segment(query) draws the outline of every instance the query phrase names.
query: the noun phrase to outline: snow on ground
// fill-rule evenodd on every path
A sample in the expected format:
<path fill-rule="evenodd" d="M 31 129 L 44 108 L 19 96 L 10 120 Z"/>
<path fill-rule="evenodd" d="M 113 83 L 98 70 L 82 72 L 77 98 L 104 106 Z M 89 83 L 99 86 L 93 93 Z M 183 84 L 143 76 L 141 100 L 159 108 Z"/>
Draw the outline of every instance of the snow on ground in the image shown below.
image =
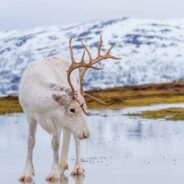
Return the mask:
<path fill-rule="evenodd" d="M 74 37 L 73 41 L 74 51 L 77 59 L 81 58 L 81 49 L 80 40 L 90 47 L 94 56 L 98 43 L 99 34 L 102 33 L 104 41 L 104 48 L 108 48 L 113 43 L 117 43 L 112 53 L 122 59 L 118 61 L 103 61 L 100 65 L 104 67 L 103 72 L 98 72 L 91 70 L 86 74 L 85 81 L 85 85 L 86 89 L 99 88 L 104 88 L 117 86 L 149 83 L 166 82 L 176 80 L 184 79 L 184 59 L 183 55 L 184 43 L 184 19 L 178 19 L 164 20 L 160 21 L 147 19 L 119 18 L 121 19 L 113 19 L 84 23 L 79 23 L 67 25 L 45 26 L 27 30 L 0 31 L 0 95 L 11 94 L 17 94 L 19 82 L 23 71 L 30 62 L 55 55 L 63 56 L 69 59 L 68 44 L 69 37 Z"/>

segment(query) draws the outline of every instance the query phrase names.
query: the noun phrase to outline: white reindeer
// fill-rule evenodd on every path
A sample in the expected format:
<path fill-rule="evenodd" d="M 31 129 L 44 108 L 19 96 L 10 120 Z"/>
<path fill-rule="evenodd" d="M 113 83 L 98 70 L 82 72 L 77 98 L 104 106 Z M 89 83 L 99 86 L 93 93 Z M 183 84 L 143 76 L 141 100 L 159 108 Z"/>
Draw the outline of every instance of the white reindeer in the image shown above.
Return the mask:
<path fill-rule="evenodd" d="M 37 123 L 39 123 L 43 129 L 52 135 L 52 139 L 53 155 L 54 155 L 52 168 L 47 180 L 52 182 L 59 180 L 62 173 L 68 168 L 67 161 L 70 138 L 71 133 L 74 135 L 76 147 L 76 160 L 74 169 L 71 174 L 75 175 L 83 174 L 84 170 L 80 162 L 80 139 L 84 139 L 89 137 L 89 131 L 87 127 L 85 118 L 88 114 L 86 111 L 87 109 L 84 97 L 85 96 L 89 97 L 105 105 L 108 105 L 99 99 L 83 91 L 83 86 L 82 81 L 87 68 L 100 69 L 92 66 L 102 60 L 110 58 L 113 59 L 119 59 L 111 55 L 110 52 L 113 46 L 104 54 L 101 54 L 102 42 L 102 38 L 100 35 L 98 54 L 96 58 L 92 59 L 91 55 L 87 47 L 82 43 L 84 51 L 81 61 L 78 64 L 74 59 L 70 38 L 69 46 L 72 64 L 71 65 L 63 59 L 55 57 L 49 58 L 44 61 L 31 62 L 24 72 L 21 80 L 19 92 L 19 101 L 26 115 L 28 123 L 28 130 L 29 132 L 28 139 L 27 158 L 24 170 L 19 180 L 25 182 L 32 181 L 34 174 L 34 169 L 32 161 L 33 148 L 35 143 L 35 134 Z M 59 162 L 58 150 L 61 130 L 63 130 L 63 142 L 60 163 Z M 80 69 L 80 74 L 78 79 L 72 72 L 76 69 Z M 88 63 L 84 62 L 85 52 L 87 52 L 89 59 Z"/>

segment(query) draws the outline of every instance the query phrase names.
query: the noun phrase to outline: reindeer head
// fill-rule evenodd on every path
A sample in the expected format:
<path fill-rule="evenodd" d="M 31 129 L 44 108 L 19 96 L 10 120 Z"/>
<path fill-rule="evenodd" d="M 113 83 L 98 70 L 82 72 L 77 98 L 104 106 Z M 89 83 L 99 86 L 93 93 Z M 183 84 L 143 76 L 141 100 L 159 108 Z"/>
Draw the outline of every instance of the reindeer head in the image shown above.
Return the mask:
<path fill-rule="evenodd" d="M 84 97 L 87 97 L 92 99 L 103 105 L 111 105 L 83 91 L 83 80 L 85 72 L 90 68 L 97 70 L 101 70 L 101 68 L 98 68 L 94 66 L 97 62 L 98 63 L 103 60 L 108 59 L 115 59 L 113 60 L 121 59 L 109 54 L 112 49 L 114 45 L 113 45 L 109 48 L 105 54 L 102 54 L 101 51 L 103 41 L 102 40 L 102 36 L 100 36 L 98 51 L 97 58 L 93 59 L 89 50 L 81 41 L 84 51 L 80 62 L 76 62 L 74 58 L 73 51 L 71 43 L 72 43 L 72 39 L 70 39 L 69 44 L 70 54 L 72 63 L 71 64 L 67 72 L 67 77 L 70 88 L 71 89 L 63 89 L 63 94 L 53 94 L 53 98 L 61 104 L 65 106 L 66 116 L 68 120 L 67 123 L 66 127 L 72 132 L 79 138 L 81 139 L 89 137 L 89 133 L 85 120 L 86 115 L 89 115 L 88 111 L 87 113 L 87 108 Z M 80 92 L 76 91 L 73 86 L 72 83 L 71 76 L 72 72 L 76 69 L 79 69 L 80 88 Z M 89 58 L 87 63 L 84 59 L 87 51 L 88 58 Z"/>

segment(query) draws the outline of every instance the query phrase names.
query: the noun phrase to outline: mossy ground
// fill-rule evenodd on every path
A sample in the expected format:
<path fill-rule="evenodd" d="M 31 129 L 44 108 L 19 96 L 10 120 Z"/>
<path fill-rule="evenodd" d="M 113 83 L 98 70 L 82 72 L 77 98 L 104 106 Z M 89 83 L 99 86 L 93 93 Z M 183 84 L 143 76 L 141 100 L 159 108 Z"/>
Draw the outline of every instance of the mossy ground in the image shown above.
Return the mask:
<path fill-rule="evenodd" d="M 137 116 L 149 119 L 159 119 L 174 120 L 174 121 L 179 120 L 184 120 L 184 108 L 165 108 L 167 109 L 156 110 L 148 111 L 144 111 L 140 113 L 134 114 L 127 114 L 130 116 Z"/>
<path fill-rule="evenodd" d="M 141 106 L 157 104 L 162 103 L 180 103 L 184 102 L 184 81 L 180 81 L 176 82 L 168 83 L 154 84 L 150 84 L 135 86 L 128 86 L 112 88 L 104 90 L 97 90 L 89 91 L 89 93 L 107 102 L 113 103 L 109 106 L 104 106 L 99 104 L 88 98 L 86 100 L 88 107 L 92 109 L 115 109 L 127 107 Z M 18 101 L 17 97 L 3 97 L 5 98 L 0 98 L 0 114 L 16 112 L 21 112 L 22 110 L 18 102 Z"/>
<path fill-rule="evenodd" d="M 11 113 L 21 112 L 22 110 L 22 109 L 19 104 L 18 99 L 17 97 L 1 97 L 0 100 L 0 114 Z"/>
<path fill-rule="evenodd" d="M 158 104 L 165 103 L 180 103 L 184 102 L 184 81 L 179 81 L 177 82 L 168 83 L 154 84 L 150 84 L 135 86 L 127 86 L 108 89 L 100 91 L 90 91 L 90 94 L 92 94 L 101 99 L 108 102 L 112 103 L 112 105 L 108 106 L 106 106 L 100 105 L 92 100 L 88 99 L 86 99 L 88 104 L 88 107 L 93 109 L 97 109 L 112 108 L 110 109 L 119 108 L 130 107 L 141 106 Z"/>

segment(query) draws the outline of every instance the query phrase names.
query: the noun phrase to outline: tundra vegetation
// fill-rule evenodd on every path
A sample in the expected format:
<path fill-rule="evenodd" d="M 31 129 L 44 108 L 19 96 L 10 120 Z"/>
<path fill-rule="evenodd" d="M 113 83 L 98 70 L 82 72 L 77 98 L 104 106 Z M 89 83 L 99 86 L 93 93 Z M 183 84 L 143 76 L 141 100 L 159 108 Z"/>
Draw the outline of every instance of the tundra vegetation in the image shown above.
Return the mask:
<path fill-rule="evenodd" d="M 150 105 L 165 103 L 184 103 L 184 81 L 176 81 L 171 83 L 149 84 L 133 86 L 128 86 L 112 88 L 107 89 L 103 90 L 94 90 L 87 92 L 105 101 L 112 103 L 112 104 L 108 106 L 104 106 L 90 99 L 90 98 L 86 97 L 87 106 L 91 109 L 117 109 L 126 107 L 130 107 Z M 183 120 L 184 118 L 182 114 L 184 111 L 184 109 L 180 108 L 171 108 L 173 109 L 168 109 L 153 111 L 146 111 L 142 113 L 136 114 L 128 114 L 134 116 L 141 116 L 145 118 L 163 118 L 177 120 Z M 0 100 L 0 114 L 23 112 L 18 102 L 18 97 L 2 97 Z"/>
<path fill-rule="evenodd" d="M 165 108 L 167 109 L 154 110 L 148 111 L 144 111 L 140 113 L 136 113 L 128 114 L 130 116 L 137 116 L 148 119 L 160 119 L 173 120 L 175 121 L 180 120 L 184 120 L 184 108 Z"/>

